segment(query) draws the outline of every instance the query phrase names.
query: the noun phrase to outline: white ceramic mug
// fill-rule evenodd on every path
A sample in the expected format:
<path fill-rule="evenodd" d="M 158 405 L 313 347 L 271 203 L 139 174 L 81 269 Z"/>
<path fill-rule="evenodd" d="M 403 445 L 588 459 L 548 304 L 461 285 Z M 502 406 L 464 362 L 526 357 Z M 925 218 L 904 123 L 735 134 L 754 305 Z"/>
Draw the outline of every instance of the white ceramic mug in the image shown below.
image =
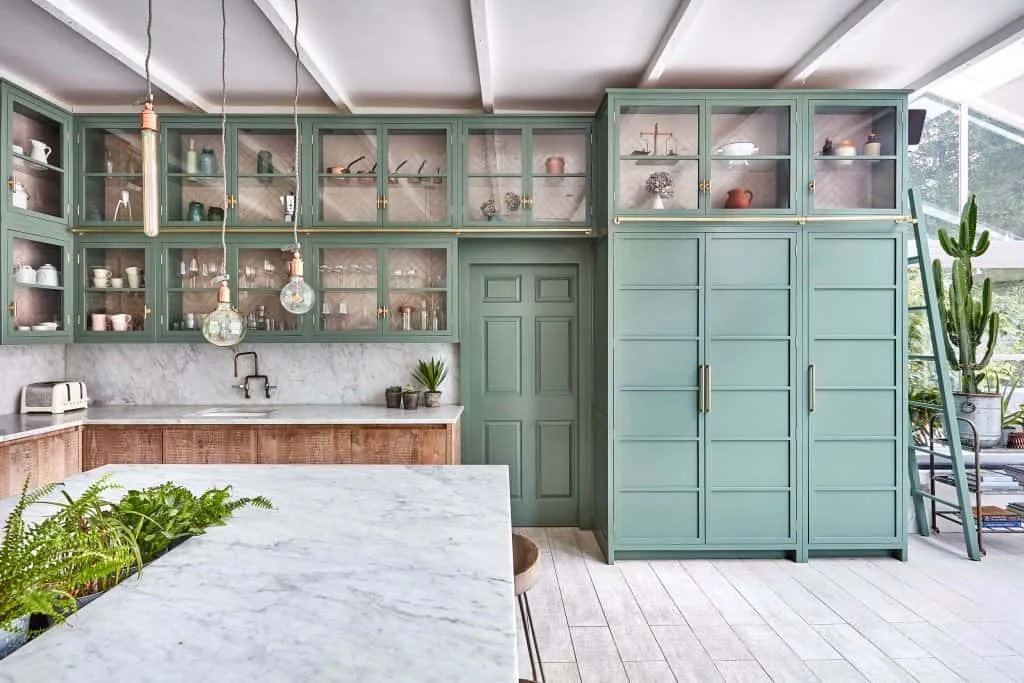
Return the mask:
<path fill-rule="evenodd" d="M 186 329 L 196 329 L 196 318 L 195 313 L 189 312 L 185 314 L 184 325 Z"/>
<path fill-rule="evenodd" d="M 131 317 L 130 315 L 121 313 L 122 314 L 115 314 L 110 316 L 113 331 L 127 331 Z"/>
<path fill-rule="evenodd" d="M 106 288 L 110 286 L 110 279 L 93 278 L 92 283 L 93 283 L 93 287 L 97 289 Z"/>
<path fill-rule="evenodd" d="M 101 268 L 92 268 L 93 279 L 109 279 L 111 275 L 111 271 L 109 269 Z"/>
<path fill-rule="evenodd" d="M 131 266 L 124 269 L 124 273 L 127 278 L 129 288 L 138 288 L 140 285 L 140 272 L 138 267 Z"/>
<path fill-rule="evenodd" d="M 107 330 L 107 318 L 106 314 L 100 313 L 93 313 L 91 316 L 91 330 L 101 332 Z"/>
<path fill-rule="evenodd" d="M 43 163 L 47 163 L 48 159 L 52 152 L 52 148 L 44 142 L 30 138 L 31 150 L 30 155 L 32 159 Z"/>
<path fill-rule="evenodd" d="M 123 278 L 111 278 L 110 283 L 111 287 L 116 288 L 122 288 L 124 284 Z"/>

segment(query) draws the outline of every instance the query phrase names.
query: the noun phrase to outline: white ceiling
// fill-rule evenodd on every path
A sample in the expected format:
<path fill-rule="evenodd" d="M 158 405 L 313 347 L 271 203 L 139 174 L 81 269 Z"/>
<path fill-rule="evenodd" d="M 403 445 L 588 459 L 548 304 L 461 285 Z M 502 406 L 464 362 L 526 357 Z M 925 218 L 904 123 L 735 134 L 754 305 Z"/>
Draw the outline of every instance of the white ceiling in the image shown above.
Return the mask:
<path fill-rule="evenodd" d="M 965 0 L 372 0 L 300 0 L 300 108 L 308 112 L 593 112 L 607 87 L 764 87 L 919 88 L 941 84 L 943 76 L 962 79 L 1001 49 L 1024 38 L 1024 0 L 984 0 L 984 11 Z M 82 112 L 132 111 L 143 94 L 146 4 L 143 0 L 0 0 L 0 75 Z M 218 111 L 220 103 L 220 3 L 215 0 L 154 0 L 152 75 L 162 109 Z M 226 0 L 228 17 L 227 78 L 230 111 L 288 111 L 292 100 L 294 57 L 291 46 L 294 0 Z M 1024 117 L 1024 59 L 1002 77 L 973 87 L 971 96 Z"/>

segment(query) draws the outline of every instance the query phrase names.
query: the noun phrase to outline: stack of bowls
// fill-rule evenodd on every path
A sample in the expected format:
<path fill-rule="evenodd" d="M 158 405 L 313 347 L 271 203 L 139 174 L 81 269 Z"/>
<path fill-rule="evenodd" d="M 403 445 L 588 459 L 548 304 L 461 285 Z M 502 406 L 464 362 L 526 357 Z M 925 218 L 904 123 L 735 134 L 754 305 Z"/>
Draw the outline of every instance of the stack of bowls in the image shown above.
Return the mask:
<path fill-rule="evenodd" d="M 110 284 L 111 270 L 104 268 L 92 268 L 92 283 L 93 287 L 98 289 L 103 288 L 109 288 Z"/>

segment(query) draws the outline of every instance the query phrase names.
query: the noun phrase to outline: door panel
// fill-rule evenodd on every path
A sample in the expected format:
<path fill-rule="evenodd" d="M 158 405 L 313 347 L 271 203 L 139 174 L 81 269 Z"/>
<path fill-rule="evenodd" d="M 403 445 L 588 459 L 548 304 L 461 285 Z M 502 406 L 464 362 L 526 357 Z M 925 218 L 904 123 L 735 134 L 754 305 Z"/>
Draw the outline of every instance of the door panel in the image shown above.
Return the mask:
<path fill-rule="evenodd" d="M 468 320 L 473 321 L 463 344 L 470 387 L 466 402 L 472 408 L 466 419 L 467 462 L 472 462 L 470 453 L 479 453 L 478 462 L 509 466 L 513 523 L 524 525 L 562 525 L 578 523 L 579 471 L 578 359 L 579 347 L 578 274 L 575 266 L 549 265 L 496 266 L 477 265 L 470 269 Z"/>

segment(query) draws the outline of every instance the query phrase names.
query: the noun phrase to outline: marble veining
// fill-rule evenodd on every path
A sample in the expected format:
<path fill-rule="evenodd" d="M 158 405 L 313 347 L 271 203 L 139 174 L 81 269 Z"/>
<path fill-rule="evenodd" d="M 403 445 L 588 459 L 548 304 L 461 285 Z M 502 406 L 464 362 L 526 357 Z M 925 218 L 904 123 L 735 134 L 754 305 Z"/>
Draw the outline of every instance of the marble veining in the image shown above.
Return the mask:
<path fill-rule="evenodd" d="M 459 348 L 457 344 L 421 343 L 391 344 L 244 344 L 237 350 L 258 352 L 261 372 L 268 375 L 276 388 L 268 401 L 256 383 L 248 401 L 236 387 L 241 381 L 233 376 L 233 349 L 216 347 L 209 344 L 70 344 L 66 351 L 68 377 L 86 380 L 92 402 L 107 405 L 130 404 L 135 405 L 300 404 L 331 404 L 384 405 L 384 387 L 394 384 L 404 385 L 412 382 L 411 373 L 419 359 L 442 358 L 450 364 L 449 376 L 442 388 L 445 403 L 459 403 Z M 250 374 L 250 359 L 240 359 L 240 374 Z"/>
<path fill-rule="evenodd" d="M 61 345 L 29 345 L 21 346 L 0 346 L 0 414 L 14 412 L 20 409 L 21 390 L 23 385 L 32 382 L 65 378 L 65 347 Z"/>
<path fill-rule="evenodd" d="M 148 566 L 139 579 L 120 584 L 59 627 L 51 630 L 0 662 L 0 682 L 65 680 L 146 683 L 269 681 L 467 683 L 515 682 L 517 675 L 508 473 L 504 467 L 301 466 L 249 466 L 106 466 L 67 480 L 73 494 L 105 472 L 129 488 L 173 480 L 194 489 L 231 483 L 237 495 L 267 494 L 278 508 L 272 511 L 243 509 L 229 524 L 192 539 Z M 0 514 L 12 506 L 9 499 L 0 502 Z"/>

